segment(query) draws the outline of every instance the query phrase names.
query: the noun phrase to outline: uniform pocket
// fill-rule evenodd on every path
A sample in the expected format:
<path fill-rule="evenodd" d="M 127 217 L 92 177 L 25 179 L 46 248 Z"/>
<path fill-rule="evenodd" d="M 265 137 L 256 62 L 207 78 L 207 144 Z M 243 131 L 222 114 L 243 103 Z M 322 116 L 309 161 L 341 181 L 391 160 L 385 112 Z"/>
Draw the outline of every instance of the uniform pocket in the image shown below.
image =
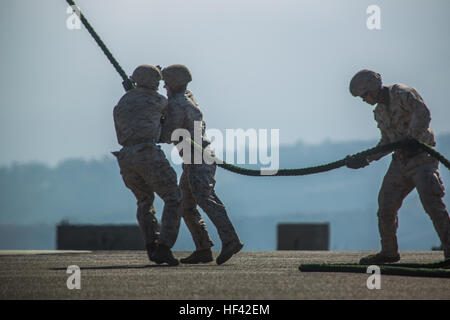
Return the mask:
<path fill-rule="evenodd" d="M 439 196 L 439 197 L 443 197 L 445 194 L 445 188 L 439 173 L 434 172 L 431 176 L 430 188 L 432 193 Z"/>

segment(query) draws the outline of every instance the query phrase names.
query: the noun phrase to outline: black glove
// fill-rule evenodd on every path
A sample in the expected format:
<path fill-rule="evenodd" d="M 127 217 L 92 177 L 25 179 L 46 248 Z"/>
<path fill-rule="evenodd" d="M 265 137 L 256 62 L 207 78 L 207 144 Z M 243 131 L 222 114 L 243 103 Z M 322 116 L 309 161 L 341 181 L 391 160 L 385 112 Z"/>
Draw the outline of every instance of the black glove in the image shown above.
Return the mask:
<path fill-rule="evenodd" d="M 135 86 L 131 79 L 129 78 L 128 78 L 122 82 L 122 84 L 126 92 L 127 92 L 134 88 Z"/>
<path fill-rule="evenodd" d="M 367 166 L 369 163 L 367 159 L 367 158 L 359 156 L 347 156 L 345 159 L 345 163 L 348 168 L 355 169 L 359 169 Z"/>
<path fill-rule="evenodd" d="M 408 136 L 404 141 L 405 150 L 412 153 L 420 149 L 420 142 L 417 140 L 413 138 Z"/>

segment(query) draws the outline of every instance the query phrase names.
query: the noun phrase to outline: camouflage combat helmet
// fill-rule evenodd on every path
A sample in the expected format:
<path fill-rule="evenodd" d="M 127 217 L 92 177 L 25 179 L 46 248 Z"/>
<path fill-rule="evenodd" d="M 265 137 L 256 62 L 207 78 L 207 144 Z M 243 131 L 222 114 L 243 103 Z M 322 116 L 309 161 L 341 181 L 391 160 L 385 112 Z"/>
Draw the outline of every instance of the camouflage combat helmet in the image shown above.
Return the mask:
<path fill-rule="evenodd" d="M 350 83 L 350 91 L 353 96 L 363 96 L 366 92 L 378 89 L 382 87 L 382 82 L 381 75 L 371 70 L 363 69 L 354 75 Z"/>
<path fill-rule="evenodd" d="M 149 65 L 139 65 L 134 71 L 131 77 L 130 78 L 138 85 L 136 86 L 145 87 L 157 87 L 159 82 L 162 78 L 161 72 L 160 71 L 157 67 Z"/>
<path fill-rule="evenodd" d="M 178 87 L 184 85 L 185 85 L 191 81 L 192 81 L 192 77 L 190 72 L 188 68 L 186 66 L 179 64 L 174 64 L 163 69 L 162 72 L 163 79 L 168 86 L 173 87 Z"/>

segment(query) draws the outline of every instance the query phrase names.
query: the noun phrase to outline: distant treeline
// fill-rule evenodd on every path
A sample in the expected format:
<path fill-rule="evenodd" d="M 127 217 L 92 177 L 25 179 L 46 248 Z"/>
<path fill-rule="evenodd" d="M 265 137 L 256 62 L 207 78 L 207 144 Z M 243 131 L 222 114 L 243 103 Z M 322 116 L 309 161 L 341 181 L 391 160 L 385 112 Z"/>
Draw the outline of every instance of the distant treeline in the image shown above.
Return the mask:
<path fill-rule="evenodd" d="M 389 162 L 389 156 L 359 171 L 343 168 L 326 173 L 302 177 L 248 177 L 236 175 L 218 168 L 216 176 L 218 194 L 227 207 L 229 214 L 244 242 L 246 250 L 267 250 L 276 248 L 276 225 L 280 222 L 316 222 L 329 221 L 331 226 L 331 250 L 377 250 L 379 245 L 376 217 L 378 191 Z M 111 155 L 101 160 L 89 161 L 78 159 L 68 159 L 54 168 L 38 163 L 20 164 L 0 168 L 0 248 L 30 247 L 30 243 L 34 243 L 36 248 L 54 248 L 54 238 L 41 235 L 44 227 L 47 233 L 63 220 L 73 223 L 105 224 L 110 223 L 135 223 L 136 204 L 133 195 L 123 184 L 116 161 Z M 327 142 L 317 145 L 298 144 L 280 147 L 280 168 L 295 168 L 321 164 L 339 159 L 375 145 L 377 141 L 340 142 Z M 439 244 L 430 220 L 423 210 L 415 190 L 406 200 L 400 212 L 399 242 L 402 250 L 426 250 Z M 180 251 L 194 248 L 184 224 L 176 246 Z M 450 158 L 450 135 L 438 136 L 438 150 Z M 29 227 L 28 237 L 35 231 L 35 237 L 22 243 L 28 232 L 12 231 L 14 227 Z M 440 167 L 445 185 L 450 187 L 450 174 L 446 168 Z M 215 243 L 220 245 L 215 229 L 204 214 Z M 160 217 L 162 205 L 161 199 L 157 199 L 156 206 Z M 181 166 L 174 166 L 179 176 Z M 450 203 L 447 195 L 445 202 Z"/>

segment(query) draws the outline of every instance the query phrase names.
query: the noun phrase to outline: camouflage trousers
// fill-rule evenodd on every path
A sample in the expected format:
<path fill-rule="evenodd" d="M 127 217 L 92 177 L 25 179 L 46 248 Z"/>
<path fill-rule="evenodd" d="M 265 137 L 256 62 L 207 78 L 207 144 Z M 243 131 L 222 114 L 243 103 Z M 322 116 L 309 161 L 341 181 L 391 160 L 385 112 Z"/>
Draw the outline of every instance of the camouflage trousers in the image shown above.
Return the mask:
<path fill-rule="evenodd" d="M 214 177 L 216 169 L 216 165 L 202 164 L 183 164 L 183 172 L 179 183 L 183 193 L 183 218 L 193 238 L 197 250 L 207 249 L 214 245 L 208 234 L 205 223 L 197 209 L 197 205 L 205 212 L 217 229 L 220 238 L 222 243 L 226 243 L 233 240 L 239 239 L 237 234 L 227 214 L 225 207 L 216 194 L 214 189 L 215 183 Z"/>
<path fill-rule="evenodd" d="M 141 144 L 130 147 L 125 147 L 118 153 L 117 157 L 122 177 L 125 184 L 133 193 L 137 200 L 137 219 L 146 244 L 156 243 L 158 242 L 171 248 L 174 244 L 177 238 L 179 230 L 182 211 L 182 195 L 177 183 L 177 178 L 176 173 L 170 165 L 163 152 L 159 146 L 154 144 Z M 164 202 L 164 207 L 161 222 L 161 228 L 159 228 L 155 213 L 154 204 L 155 192 Z"/>
<path fill-rule="evenodd" d="M 394 255 L 398 253 L 398 247 L 396 233 L 398 226 L 398 217 L 397 213 L 400 208 L 405 197 L 415 188 L 416 188 L 425 211 L 431 219 L 435 229 L 443 245 L 445 258 L 450 258 L 450 219 L 442 198 L 445 194 L 445 190 L 438 169 L 439 162 L 426 154 L 423 153 L 407 160 L 402 160 L 395 154 L 388 170 L 384 178 L 378 199 L 379 207 L 378 213 L 379 229 L 381 240 L 382 252 L 388 255 Z"/>

